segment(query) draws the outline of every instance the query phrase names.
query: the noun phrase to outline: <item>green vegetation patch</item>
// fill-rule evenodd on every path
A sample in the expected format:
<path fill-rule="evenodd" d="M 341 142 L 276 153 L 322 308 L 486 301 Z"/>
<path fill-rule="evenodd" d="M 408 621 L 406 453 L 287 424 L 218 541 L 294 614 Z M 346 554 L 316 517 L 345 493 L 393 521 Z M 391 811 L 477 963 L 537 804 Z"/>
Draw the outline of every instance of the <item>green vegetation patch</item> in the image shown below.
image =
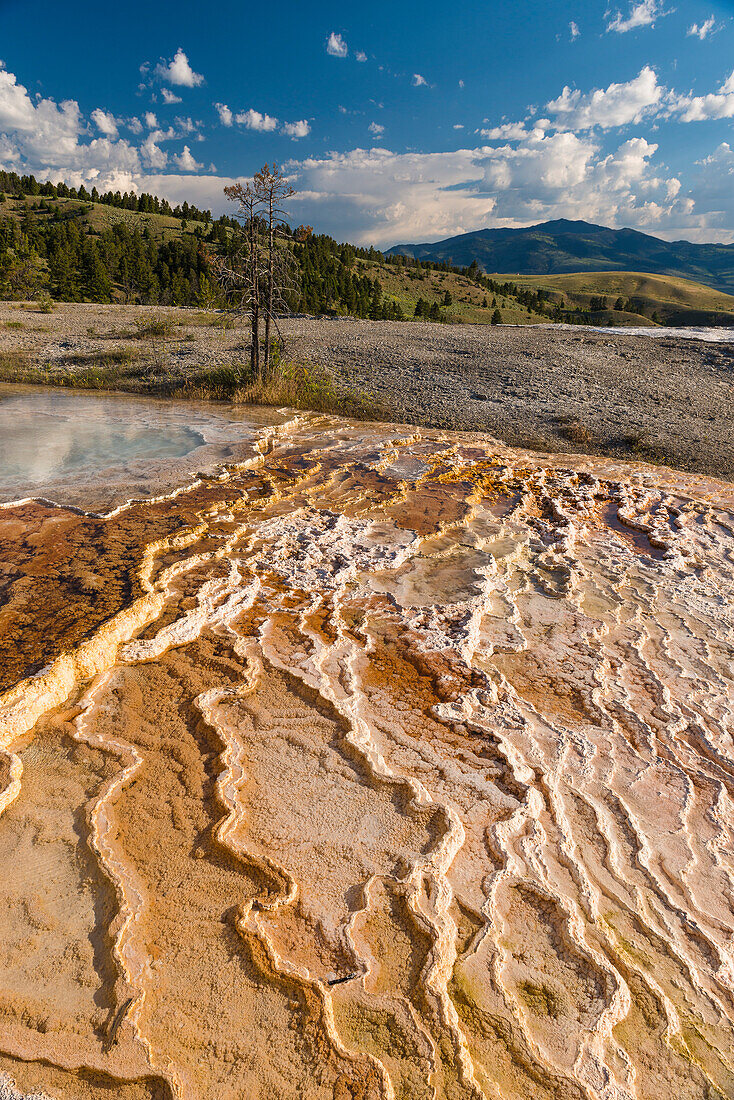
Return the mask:
<path fill-rule="evenodd" d="M 546 292 L 554 301 L 562 301 L 569 311 L 590 312 L 596 324 L 631 325 L 734 325 L 734 296 L 711 288 L 693 280 L 670 275 L 653 275 L 642 272 L 605 272 L 601 271 L 539 276 L 513 275 L 513 280 L 520 286 Z M 506 278 L 496 274 L 495 279 Z"/>
<path fill-rule="evenodd" d="M 26 381 L 25 374 L 34 369 L 30 355 L 26 351 L 0 351 L 0 381 Z"/>
<path fill-rule="evenodd" d="M 38 363 L 25 351 L 0 352 L 0 381 L 51 385 L 89 389 L 116 388 L 136 388 L 122 385 L 126 381 L 135 380 L 139 374 L 138 368 L 133 365 L 138 356 L 137 349 L 120 348 L 107 351 L 76 354 L 55 362 Z"/>
<path fill-rule="evenodd" d="M 212 274 L 212 258 L 234 256 L 243 241 L 243 226 L 228 215 L 217 218 L 186 203 L 173 209 L 167 201 L 148 194 L 96 193 L 0 170 L 0 298 L 39 302 L 38 309 L 52 311 L 54 302 L 138 303 L 148 306 L 194 306 L 206 311 L 186 324 L 224 329 L 238 322 L 217 312 L 225 302 Z M 294 286 L 283 309 L 320 316 L 354 316 L 373 320 L 520 325 L 554 322 L 601 325 L 734 325 L 734 298 L 689 279 L 630 271 L 593 272 L 535 276 L 484 274 L 474 256 L 466 267 L 456 266 L 456 261 L 387 254 L 339 242 L 304 225 L 295 229 L 283 224 L 279 248 L 290 250 L 297 261 L 300 286 Z"/>

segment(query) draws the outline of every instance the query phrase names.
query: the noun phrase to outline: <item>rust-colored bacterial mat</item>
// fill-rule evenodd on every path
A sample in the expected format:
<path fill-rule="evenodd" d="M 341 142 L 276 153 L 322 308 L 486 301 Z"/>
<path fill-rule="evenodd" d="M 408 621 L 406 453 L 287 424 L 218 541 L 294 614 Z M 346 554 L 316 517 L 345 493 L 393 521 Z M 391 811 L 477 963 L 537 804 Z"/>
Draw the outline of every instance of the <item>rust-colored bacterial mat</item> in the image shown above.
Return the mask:
<path fill-rule="evenodd" d="M 0 1094 L 70 1100 L 205 1100 L 716 1100 L 734 1096 L 733 699 L 734 489 L 708 478 L 600 459 L 520 453 L 486 439 L 306 415 L 268 427 L 238 465 L 161 498 L 118 507 L 105 516 L 33 498 L 0 507 Z"/>

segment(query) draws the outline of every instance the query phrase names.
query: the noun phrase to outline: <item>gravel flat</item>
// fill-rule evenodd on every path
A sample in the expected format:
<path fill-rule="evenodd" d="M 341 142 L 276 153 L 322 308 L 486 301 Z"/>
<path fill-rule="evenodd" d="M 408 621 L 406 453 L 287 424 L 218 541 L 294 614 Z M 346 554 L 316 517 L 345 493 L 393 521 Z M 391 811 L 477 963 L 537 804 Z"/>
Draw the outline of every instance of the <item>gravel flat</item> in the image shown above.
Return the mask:
<path fill-rule="evenodd" d="M 481 326 L 293 318 L 281 322 L 289 355 L 325 365 L 335 371 L 341 385 L 372 393 L 380 417 L 428 426 L 486 431 L 507 442 L 544 450 L 597 453 L 661 463 L 734 480 L 734 428 L 732 421 L 734 345 L 668 336 L 620 335 L 577 328 Z M 152 311 L 132 306 L 65 305 L 49 316 L 6 303 L 0 305 L 0 353 L 22 353 L 49 368 L 48 381 L 70 371 L 89 354 L 124 345 L 137 348 L 135 368 L 143 379 L 153 369 L 147 358 L 151 353 L 170 376 L 246 359 L 246 331 L 224 331 L 203 323 L 196 311 L 155 309 L 175 322 L 172 336 L 150 352 L 145 342 L 125 343 L 136 318 Z"/>
<path fill-rule="evenodd" d="M 432 324 L 297 319 L 287 324 L 293 353 L 329 365 L 358 386 L 372 391 L 394 419 L 454 429 L 486 430 L 507 442 L 542 449 L 601 453 L 658 462 L 734 479 L 734 344 L 717 344 L 671 336 L 613 335 L 581 328 L 456 326 Z"/>

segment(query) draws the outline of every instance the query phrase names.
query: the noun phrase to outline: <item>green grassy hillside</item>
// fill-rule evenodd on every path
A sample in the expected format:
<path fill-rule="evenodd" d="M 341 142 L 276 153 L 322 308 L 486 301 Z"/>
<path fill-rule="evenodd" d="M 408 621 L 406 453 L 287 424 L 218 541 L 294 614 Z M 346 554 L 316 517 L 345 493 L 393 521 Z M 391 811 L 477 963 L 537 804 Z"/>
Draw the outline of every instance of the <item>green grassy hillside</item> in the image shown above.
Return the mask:
<path fill-rule="evenodd" d="M 611 320 L 615 323 L 653 323 L 649 320 L 655 314 L 659 323 L 669 325 L 734 325 L 734 296 L 713 289 L 700 283 L 683 278 L 635 272 L 584 272 L 580 273 L 537 276 L 513 276 L 498 274 L 491 277 L 501 281 L 511 279 L 519 286 L 549 291 L 552 301 L 564 301 L 567 307 L 588 310 L 592 308 L 592 299 L 606 298 L 608 309 L 598 312 L 600 320 Z M 614 309 L 619 298 L 644 310 L 644 316 Z M 615 320 L 621 313 L 625 313 L 623 320 Z"/>
<path fill-rule="evenodd" d="M 29 208 L 39 220 L 50 218 L 56 213 L 63 218 L 73 219 L 80 226 L 97 234 L 122 223 L 131 230 L 136 229 L 141 233 L 147 228 L 152 238 L 158 242 L 165 242 L 195 233 L 197 228 L 204 229 L 204 222 L 187 219 L 186 228 L 182 228 L 183 220 L 169 215 L 132 211 L 97 202 L 87 202 L 76 199 L 25 195 L 21 197 L 6 196 L 5 202 L 0 205 L 0 217 L 7 217 L 22 222 Z"/>
<path fill-rule="evenodd" d="M 548 323 L 548 316 L 525 308 L 516 298 L 499 294 L 494 296 L 461 274 L 424 269 L 400 268 L 392 264 L 358 259 L 355 264 L 361 272 L 379 280 L 384 294 L 396 300 L 407 317 L 413 317 L 417 302 L 421 298 L 430 304 L 438 304 L 445 319 L 450 323 L 470 323 L 489 324 L 496 307 L 502 315 L 502 323 L 513 324 Z M 447 291 L 451 298 L 451 305 L 443 305 Z"/>
<path fill-rule="evenodd" d="M 681 325 L 734 325 L 734 297 L 688 279 L 633 272 L 585 272 L 550 276 L 518 276 L 499 272 L 488 276 L 499 283 L 511 283 L 520 288 L 547 292 L 550 303 L 564 306 L 572 320 L 574 311 L 579 310 L 596 324 L 621 326 Z M 412 316 L 419 298 L 439 304 L 447 321 L 457 323 L 489 323 L 496 304 L 502 315 L 502 322 L 509 324 L 549 323 L 549 314 L 528 309 L 514 297 L 490 293 L 463 275 L 427 269 L 396 268 L 393 264 L 358 260 L 357 265 L 372 278 L 378 278 L 385 294 L 395 299 L 408 317 Z M 593 308 L 599 298 L 606 299 L 606 309 Z M 452 300 L 450 307 L 442 305 L 447 290 Z"/>

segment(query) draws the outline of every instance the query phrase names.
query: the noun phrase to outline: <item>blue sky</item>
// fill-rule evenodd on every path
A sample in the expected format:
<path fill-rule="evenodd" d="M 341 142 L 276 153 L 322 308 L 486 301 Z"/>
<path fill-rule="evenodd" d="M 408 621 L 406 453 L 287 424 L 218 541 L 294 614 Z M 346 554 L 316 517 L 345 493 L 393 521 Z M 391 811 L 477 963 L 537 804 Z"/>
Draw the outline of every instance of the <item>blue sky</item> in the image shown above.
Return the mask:
<path fill-rule="evenodd" d="M 223 186 L 273 160 L 285 165 L 298 191 L 291 217 L 340 238 L 379 245 L 435 239 L 487 226 L 520 226 L 556 217 L 581 218 L 615 226 L 629 225 L 665 237 L 734 242 L 734 4 L 648 0 L 500 3 L 491 2 L 285 3 L 260 12 L 230 0 L 206 6 L 188 1 L 93 6 L 84 12 L 41 0 L 0 0 L 0 167 L 79 184 L 148 191 L 224 211 Z"/>

